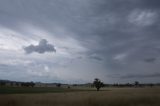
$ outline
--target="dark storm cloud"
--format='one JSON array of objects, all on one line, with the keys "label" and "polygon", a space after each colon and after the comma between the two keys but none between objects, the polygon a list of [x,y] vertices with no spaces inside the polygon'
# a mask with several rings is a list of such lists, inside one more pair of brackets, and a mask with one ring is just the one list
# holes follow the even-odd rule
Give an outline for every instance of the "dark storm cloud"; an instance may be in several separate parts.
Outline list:
[{"label": "dark storm cloud", "polygon": [[89,58],[94,59],[100,61],[104,60],[100,57],[96,56],[92,56]]},{"label": "dark storm cloud", "polygon": [[160,8],[159,5],[160,5],[160,1],[159,0],[155,0],[151,1],[152,0],[135,0],[140,3],[140,6],[147,8],[154,8],[152,9]]},{"label": "dark storm cloud", "polygon": [[32,44],[26,47],[24,47],[25,52],[28,54],[33,53],[31,52],[36,52],[42,54],[46,52],[56,52],[56,50],[54,46],[55,45],[48,44],[48,41],[46,39],[42,39],[39,43],[38,45],[32,45]]},{"label": "dark storm cloud", "polygon": [[134,74],[131,74],[123,76],[119,77],[123,79],[137,78],[149,78],[160,77],[160,73],[154,73],[152,74],[136,74],[138,75]]},{"label": "dark storm cloud", "polygon": [[97,61],[102,61],[103,60],[100,56],[94,55],[89,56],[90,59],[99,60]]},{"label": "dark storm cloud", "polygon": [[150,63],[157,61],[156,60],[156,58],[148,58],[143,61]]}]

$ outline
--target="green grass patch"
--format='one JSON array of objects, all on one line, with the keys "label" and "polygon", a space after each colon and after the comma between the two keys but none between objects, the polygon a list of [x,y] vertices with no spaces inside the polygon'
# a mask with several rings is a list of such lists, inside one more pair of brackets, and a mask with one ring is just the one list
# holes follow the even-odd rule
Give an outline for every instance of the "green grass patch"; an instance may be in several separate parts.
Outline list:
[{"label": "green grass patch", "polygon": [[34,88],[30,87],[1,87],[0,90],[0,94],[14,94],[29,93],[53,93],[64,92],[75,91],[73,89],[61,88],[46,87],[32,87]]},{"label": "green grass patch", "polygon": [[30,87],[0,87],[0,94],[19,94],[34,93],[57,93],[70,92],[85,91],[94,91],[94,89],[76,89],[78,88],[74,89],[70,88],[71,89],[65,88],[51,87],[32,87],[34,88]]}]

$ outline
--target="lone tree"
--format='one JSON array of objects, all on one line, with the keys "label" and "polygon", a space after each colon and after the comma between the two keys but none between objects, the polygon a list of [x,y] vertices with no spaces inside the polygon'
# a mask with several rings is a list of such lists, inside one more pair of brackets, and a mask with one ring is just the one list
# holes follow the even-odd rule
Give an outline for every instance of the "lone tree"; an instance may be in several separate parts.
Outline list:
[{"label": "lone tree", "polygon": [[103,82],[101,82],[101,80],[97,78],[95,78],[93,82],[93,84],[96,88],[98,92],[100,88],[104,86]]},{"label": "lone tree", "polygon": [[138,81],[135,81],[134,83],[135,87],[138,87],[140,85]]},{"label": "lone tree", "polygon": [[57,83],[56,85],[57,87],[61,87],[61,83]]}]

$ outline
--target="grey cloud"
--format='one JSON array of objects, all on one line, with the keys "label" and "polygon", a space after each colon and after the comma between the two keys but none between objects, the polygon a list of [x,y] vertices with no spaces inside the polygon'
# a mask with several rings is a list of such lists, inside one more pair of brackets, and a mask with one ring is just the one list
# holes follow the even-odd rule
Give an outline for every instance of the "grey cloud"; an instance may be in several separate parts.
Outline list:
[{"label": "grey cloud", "polygon": [[102,61],[103,59],[101,57],[97,56],[90,56],[90,58],[95,60]]},{"label": "grey cloud", "polygon": [[25,52],[28,54],[33,53],[31,52],[36,52],[42,54],[46,52],[56,52],[56,50],[54,46],[55,45],[49,44],[48,43],[46,39],[42,39],[39,43],[38,45],[32,45],[32,44],[26,47],[24,47]]},{"label": "grey cloud", "polygon": [[156,58],[152,57],[154,58],[148,58],[143,61],[150,63],[157,61],[156,60]]},{"label": "grey cloud", "polygon": [[119,77],[122,79],[126,79],[137,78],[147,78],[160,77],[160,73],[155,73],[151,74],[130,74]]}]

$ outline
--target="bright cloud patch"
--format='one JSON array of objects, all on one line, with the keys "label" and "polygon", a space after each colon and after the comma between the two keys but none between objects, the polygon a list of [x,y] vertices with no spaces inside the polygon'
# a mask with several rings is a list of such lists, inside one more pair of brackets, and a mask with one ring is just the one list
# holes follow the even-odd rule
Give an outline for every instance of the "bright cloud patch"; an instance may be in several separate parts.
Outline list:
[{"label": "bright cloud patch", "polygon": [[147,26],[152,25],[155,21],[157,16],[156,12],[155,12],[148,10],[134,10],[129,16],[129,22],[135,24],[139,26]]}]

